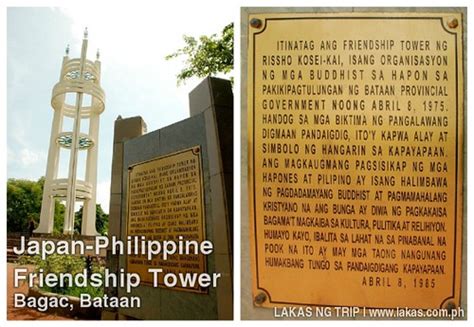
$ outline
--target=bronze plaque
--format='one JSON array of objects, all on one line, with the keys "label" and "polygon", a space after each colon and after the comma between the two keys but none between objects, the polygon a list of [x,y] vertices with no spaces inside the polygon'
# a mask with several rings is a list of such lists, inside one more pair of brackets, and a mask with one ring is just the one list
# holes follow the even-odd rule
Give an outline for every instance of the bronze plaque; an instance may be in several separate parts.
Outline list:
[{"label": "bronze plaque", "polygon": [[250,15],[248,31],[248,94],[250,211],[253,294],[256,305],[271,307],[285,305],[348,306],[394,308],[437,308],[460,304],[463,208],[463,73],[462,14],[456,13],[353,13],[271,13]]},{"label": "bronze plaque", "polygon": [[[188,240],[205,241],[204,195],[200,146],[196,147],[173,153],[145,162],[134,165],[129,168],[128,185],[128,201],[127,236],[144,236],[146,240],[171,241],[178,243],[180,235],[183,241]],[[148,261],[146,255],[127,255],[127,271],[138,273],[143,284],[151,285],[153,281],[153,274],[148,272],[148,268],[163,268],[163,273],[159,277],[158,286],[164,287],[163,276],[167,273],[206,273],[206,260],[204,254],[180,255],[176,254],[164,260],[161,254]],[[195,292],[205,293],[208,291],[198,288],[180,287],[181,283],[178,277],[178,286],[172,289]]]}]

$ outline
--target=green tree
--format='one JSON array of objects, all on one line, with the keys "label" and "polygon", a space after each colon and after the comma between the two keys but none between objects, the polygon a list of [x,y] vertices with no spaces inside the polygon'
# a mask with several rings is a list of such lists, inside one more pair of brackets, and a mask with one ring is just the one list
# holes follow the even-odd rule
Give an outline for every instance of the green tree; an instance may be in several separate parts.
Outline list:
[{"label": "green tree", "polygon": [[[96,229],[98,233],[102,235],[106,235],[108,231],[108,223],[109,215],[104,212],[100,204],[96,204]],[[81,227],[83,211],[83,207],[82,207],[75,213],[74,228],[75,233],[80,233],[81,231]]]},{"label": "green tree", "polygon": [[[7,182],[7,232],[27,232],[29,221],[33,220],[38,226],[41,209],[44,181],[44,176],[37,181],[33,181],[21,179],[9,179]],[[55,199],[54,225],[53,233],[62,234],[63,230],[65,211],[65,206],[59,201]],[[108,230],[108,215],[104,213],[100,204],[96,204],[96,229],[100,234],[105,235]],[[75,215],[75,231],[79,233],[82,219],[82,207]]]},{"label": "green tree", "polygon": [[[32,220],[38,225],[41,209],[43,188],[44,186],[44,177],[42,177],[37,181],[33,181],[22,179],[9,179],[7,182],[7,232],[27,232],[29,221]],[[58,200],[55,200],[54,227],[54,233],[62,233],[65,208]]]},{"label": "green tree", "polygon": [[177,76],[178,84],[192,77],[200,77],[213,76],[219,73],[228,73],[232,71],[233,67],[233,44],[234,28],[233,23],[229,23],[223,30],[220,36],[214,34],[210,36],[202,36],[197,39],[191,36],[183,36],[185,46],[174,53],[166,56],[167,60],[182,56],[186,56],[185,66]]},{"label": "green tree", "polygon": [[55,201],[55,205],[54,224],[53,229],[54,233],[61,234],[63,233],[64,220],[65,214],[65,205],[63,205],[60,201],[56,200]]},{"label": "green tree", "polygon": [[7,184],[7,232],[27,232],[28,228],[28,223],[32,218],[36,223],[38,222],[41,208],[42,196],[42,191],[44,183],[44,178],[42,178],[36,182],[22,179],[8,179]]}]

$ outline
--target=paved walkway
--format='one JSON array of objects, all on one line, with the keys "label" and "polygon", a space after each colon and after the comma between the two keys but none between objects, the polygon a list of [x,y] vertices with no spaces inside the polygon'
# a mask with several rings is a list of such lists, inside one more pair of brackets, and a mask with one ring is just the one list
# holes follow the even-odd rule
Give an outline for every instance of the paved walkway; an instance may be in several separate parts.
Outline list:
[{"label": "paved walkway", "polygon": [[[13,304],[14,298],[14,293],[19,293],[28,294],[28,287],[26,282],[18,288],[14,288],[14,267],[19,265],[12,263],[8,263],[7,278],[8,282],[7,301],[7,319],[10,320],[73,320],[73,319],[41,312],[34,309],[26,308],[15,308]],[[33,269],[33,266],[28,266],[29,269]]]}]

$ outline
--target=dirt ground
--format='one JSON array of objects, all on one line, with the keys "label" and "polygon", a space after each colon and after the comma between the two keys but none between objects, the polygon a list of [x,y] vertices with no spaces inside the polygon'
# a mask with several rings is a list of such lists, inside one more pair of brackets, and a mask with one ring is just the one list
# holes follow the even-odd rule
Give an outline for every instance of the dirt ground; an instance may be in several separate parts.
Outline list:
[{"label": "dirt ground", "polygon": [[[12,263],[8,263],[7,276],[7,319],[10,320],[73,320],[70,318],[64,317],[41,312],[34,309],[26,308],[14,308],[14,293],[19,293],[28,294],[28,287],[26,282],[18,288],[14,288],[14,279],[13,281],[14,273],[14,267],[19,266]],[[28,266],[29,269],[33,269],[33,266]]]}]

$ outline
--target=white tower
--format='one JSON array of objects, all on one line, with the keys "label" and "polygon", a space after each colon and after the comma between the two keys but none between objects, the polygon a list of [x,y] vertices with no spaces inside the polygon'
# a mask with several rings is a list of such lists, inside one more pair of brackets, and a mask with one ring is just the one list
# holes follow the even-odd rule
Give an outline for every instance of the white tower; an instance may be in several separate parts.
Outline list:
[{"label": "white tower", "polygon": [[[53,230],[55,198],[66,200],[66,210],[64,220],[64,234],[72,234],[74,230],[75,206],[76,202],[83,202],[83,213],[81,231],[81,235],[98,235],[95,227],[96,217],[96,195],[99,116],[104,110],[105,95],[100,85],[100,70],[99,51],[95,62],[86,58],[88,39],[87,27],[84,33],[80,58],[69,59],[69,45],[66,49],[66,55],[64,56],[59,81],[53,88],[51,104],[54,110],[54,115],[51,133],[39,226],[34,232],[51,234]],[[58,179],[59,157],[61,147],[70,150],[68,179]],[[85,169],[85,180],[77,180],[78,151],[87,151],[87,157]],[[65,116],[73,119],[72,131],[64,131],[62,127]],[[89,120],[88,133],[81,133],[81,121]],[[90,101],[84,101],[85,96],[90,96]]]}]

